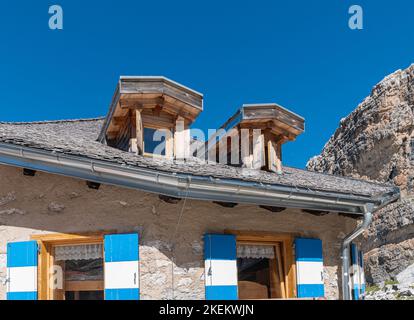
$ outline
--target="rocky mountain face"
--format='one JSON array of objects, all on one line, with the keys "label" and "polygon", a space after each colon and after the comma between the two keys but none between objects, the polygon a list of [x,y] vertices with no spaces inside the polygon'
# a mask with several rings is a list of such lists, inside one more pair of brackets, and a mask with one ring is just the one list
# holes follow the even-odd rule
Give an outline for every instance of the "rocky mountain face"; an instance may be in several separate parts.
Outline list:
[{"label": "rocky mountain face", "polygon": [[[308,169],[328,173],[387,183],[393,183],[401,188],[402,198],[399,202],[389,205],[375,214],[373,223],[370,228],[363,236],[362,247],[365,252],[367,282],[383,285],[387,281],[397,281],[398,276],[411,267],[414,263],[414,108],[414,64],[405,70],[399,70],[388,76],[374,87],[370,95],[348,116],[340,121],[339,127],[334,134],[326,144],[321,154],[310,159],[307,165]],[[414,282],[414,272],[408,281],[406,276],[404,281]]]}]

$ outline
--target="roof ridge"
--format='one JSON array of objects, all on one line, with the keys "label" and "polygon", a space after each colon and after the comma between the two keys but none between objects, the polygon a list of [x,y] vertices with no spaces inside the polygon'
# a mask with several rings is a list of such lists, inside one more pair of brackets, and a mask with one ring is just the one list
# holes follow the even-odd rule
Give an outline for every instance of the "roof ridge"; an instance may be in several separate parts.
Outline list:
[{"label": "roof ridge", "polygon": [[66,123],[85,122],[92,121],[96,121],[103,120],[106,118],[102,116],[102,117],[87,118],[75,119],[70,119],[52,120],[36,121],[16,122],[6,122],[0,121],[0,124],[6,124],[19,125],[38,124],[49,124]]}]

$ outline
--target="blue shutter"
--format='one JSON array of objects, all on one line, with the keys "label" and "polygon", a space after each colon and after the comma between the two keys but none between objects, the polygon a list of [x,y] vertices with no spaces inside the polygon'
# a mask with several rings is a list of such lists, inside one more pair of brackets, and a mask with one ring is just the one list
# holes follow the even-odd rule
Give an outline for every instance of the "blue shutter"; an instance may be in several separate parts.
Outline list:
[{"label": "blue shutter", "polygon": [[360,269],[359,267],[360,279],[360,292],[361,294],[365,294],[366,287],[365,282],[364,262],[363,252],[361,251],[359,251],[359,263]]},{"label": "blue shutter", "polygon": [[323,297],[324,295],[323,266],[322,241],[318,239],[297,238],[295,241],[296,261],[297,275],[297,298],[310,298]]},{"label": "blue shutter", "polygon": [[352,296],[354,300],[359,300],[360,290],[360,279],[359,268],[360,270],[359,263],[359,252],[357,247],[355,244],[351,244],[351,274],[351,278]]},{"label": "blue shutter", "polygon": [[105,300],[139,300],[140,293],[139,292],[139,238],[138,234],[115,234],[113,235],[106,235],[104,239],[104,246],[105,258],[104,269],[105,289]]},{"label": "blue shutter", "polygon": [[7,300],[37,300],[37,277],[38,255],[38,246],[36,241],[29,241],[27,242],[20,242],[8,243],[7,248],[7,276],[8,280],[7,285]]},{"label": "blue shutter", "polygon": [[238,298],[237,276],[236,237],[233,235],[228,235],[206,234],[204,238],[205,273],[205,284],[206,300],[237,300]]}]

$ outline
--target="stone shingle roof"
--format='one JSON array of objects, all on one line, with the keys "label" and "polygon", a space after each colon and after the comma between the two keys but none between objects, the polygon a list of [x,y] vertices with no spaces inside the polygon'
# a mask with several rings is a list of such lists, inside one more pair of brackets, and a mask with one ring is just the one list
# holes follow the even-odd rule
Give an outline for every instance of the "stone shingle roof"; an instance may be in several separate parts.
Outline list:
[{"label": "stone shingle roof", "polygon": [[51,152],[96,159],[118,164],[147,168],[162,171],[230,179],[278,185],[293,186],[300,188],[306,188],[316,191],[323,191],[374,197],[395,191],[393,186],[313,172],[284,166],[282,175],[263,171],[241,168],[218,164],[208,164],[193,160],[184,163],[166,159],[156,159],[140,156],[113,148],[102,144],[96,140],[104,121],[104,118],[90,119],[21,123],[0,123],[0,143],[4,143],[45,150]]}]

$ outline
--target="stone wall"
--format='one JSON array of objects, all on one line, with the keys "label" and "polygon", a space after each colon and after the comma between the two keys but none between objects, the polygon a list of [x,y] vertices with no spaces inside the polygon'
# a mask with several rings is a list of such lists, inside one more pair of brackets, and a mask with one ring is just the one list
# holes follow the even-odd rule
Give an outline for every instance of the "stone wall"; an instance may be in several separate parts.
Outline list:
[{"label": "stone wall", "polygon": [[280,213],[272,213],[257,206],[240,205],[235,208],[227,208],[208,202],[188,200],[184,208],[182,221],[175,238],[173,238],[184,200],[174,204],[169,204],[159,199],[156,195],[112,186],[102,185],[99,190],[88,189],[83,181],[38,172],[35,177],[22,176],[22,169],[0,166],[0,299],[5,299],[6,255],[6,243],[12,241],[27,241],[32,234],[55,233],[86,232],[102,230],[113,230],[117,232],[129,232],[134,231],[140,233],[140,289],[142,299],[204,299],[204,284],[203,235],[208,232],[222,233],[224,229],[255,231],[285,232],[307,237],[317,237],[322,239],[325,268],[325,286],[327,298],[335,299],[339,297],[340,277],[340,246],[342,238],[356,226],[355,220],[334,214],[319,217],[296,210],[286,210]]},{"label": "stone wall", "polygon": [[399,70],[388,76],[374,87],[370,95],[348,116],[340,121],[339,127],[327,143],[320,155],[309,160],[307,167],[311,170],[377,181],[384,183],[392,183],[401,188],[402,201],[391,205],[381,210],[374,215],[374,220],[369,230],[363,235],[363,247],[366,253],[366,280],[377,283],[395,278],[400,272],[414,263],[414,206],[412,200],[414,193],[414,162],[410,158],[412,150],[410,144],[413,136],[414,122],[414,64],[405,70]]}]

